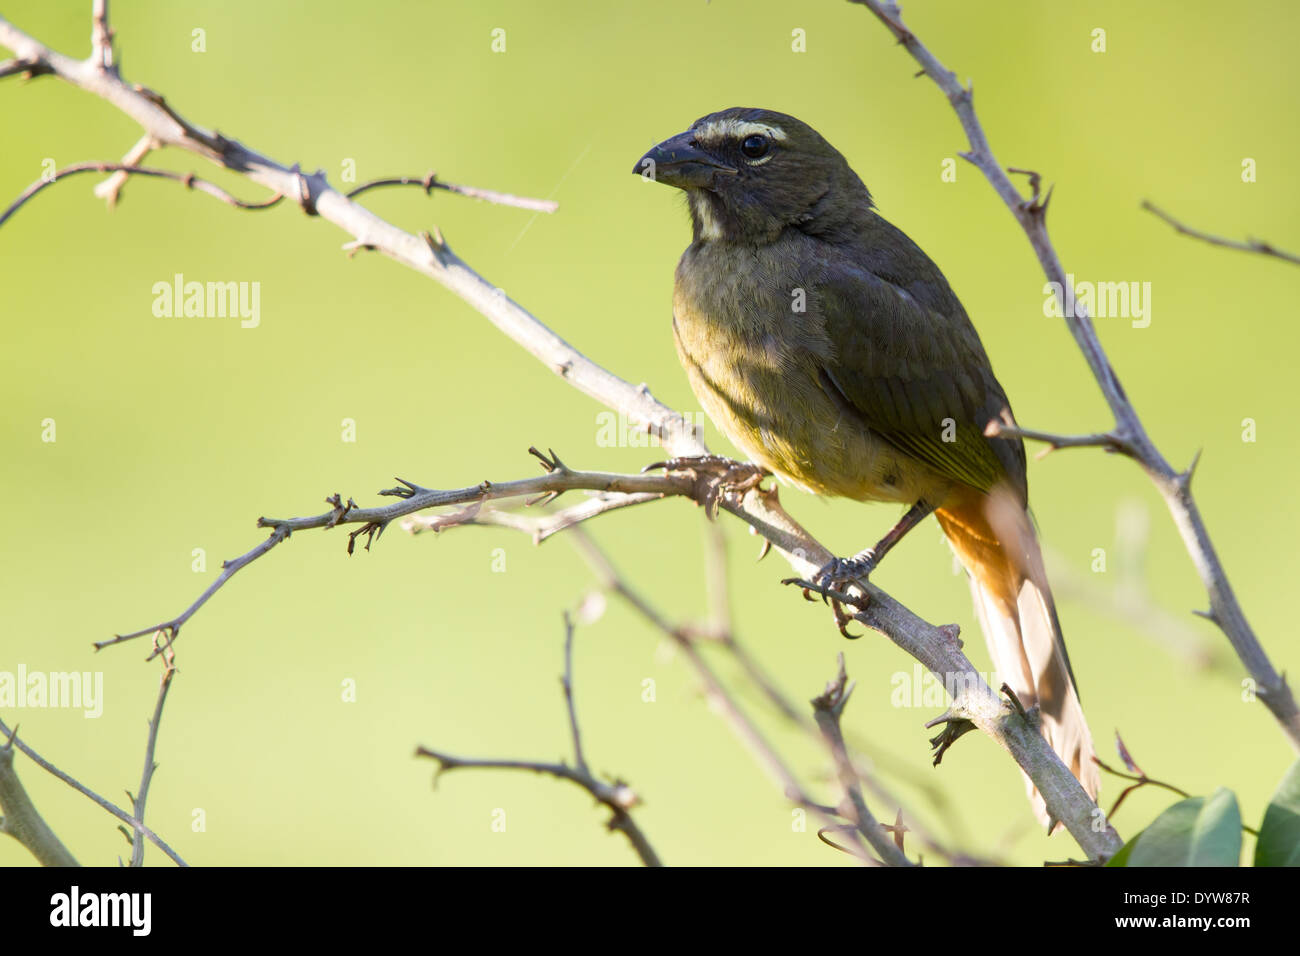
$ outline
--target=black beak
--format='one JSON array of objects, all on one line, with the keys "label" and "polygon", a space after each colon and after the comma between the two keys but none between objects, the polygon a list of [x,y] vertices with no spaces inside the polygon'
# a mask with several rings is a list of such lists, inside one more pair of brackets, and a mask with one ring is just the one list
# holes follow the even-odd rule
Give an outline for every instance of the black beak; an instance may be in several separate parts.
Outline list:
[{"label": "black beak", "polygon": [[664,141],[649,150],[634,166],[633,172],[653,180],[680,188],[709,188],[717,175],[736,175],[737,169],[718,161],[696,145],[693,132],[688,130]]}]

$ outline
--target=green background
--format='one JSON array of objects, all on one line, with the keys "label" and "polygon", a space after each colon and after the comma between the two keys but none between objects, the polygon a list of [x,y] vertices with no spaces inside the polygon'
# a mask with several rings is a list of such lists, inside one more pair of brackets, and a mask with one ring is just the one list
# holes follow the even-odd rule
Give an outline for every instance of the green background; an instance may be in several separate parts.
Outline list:
[{"label": "green background", "polygon": [[[230,559],[262,540],[255,518],[318,513],[334,491],[370,506],[395,475],[440,488],[536,474],[527,446],[554,447],[573,467],[630,471],[655,458],[655,449],[597,445],[598,409],[438,285],[377,255],[343,256],[344,233],[289,206],[246,214],[166,182],[133,180],[109,214],[85,176],[51,187],[0,230],[0,495],[6,506],[0,562],[0,670],[103,670],[105,713],[8,709],[1,715],[47,758],[114,800],[137,785],[158,673],[141,642],[93,655],[90,642],[177,615]],[[939,172],[966,144],[949,105],[866,9],[830,1],[687,3],[115,3],[123,76],[163,92],[182,114],[284,161],[338,176],[349,158],[361,179],[438,170],[447,180],[559,200],[555,216],[396,189],[364,198],[376,213],[412,232],[438,224],[458,254],[589,356],[680,409],[698,410],[674,355],[669,325],[672,270],[689,234],[681,196],[628,174],[643,150],[717,108],[762,105],[799,115],[844,152],[891,218],[939,263],[974,319],[1022,424],[1067,434],[1108,427],[1107,410],[1062,322],[1043,317],[1043,278],[1022,233],[975,169],[958,158],[955,183]],[[562,616],[593,584],[584,562],[561,536],[536,549],[517,532],[474,528],[412,539],[394,527],[371,552],[346,557],[344,531],[304,532],[241,574],[182,630],[147,821],[192,864],[628,864],[635,858],[588,797],[567,784],[528,775],[463,771],[430,788],[432,766],[411,756],[418,743],[465,755],[555,759],[569,749],[560,686]],[[975,81],[976,105],[1001,163],[1040,170],[1056,187],[1048,223],[1066,268],[1082,280],[1152,282],[1151,327],[1099,319],[1102,340],[1152,435],[1175,464],[1204,449],[1194,488],[1244,608],[1279,669],[1300,659],[1291,625],[1296,509],[1295,267],[1189,241],[1138,208],[1145,197],[1206,230],[1299,247],[1294,3],[1026,3],[911,3],[905,18],[947,66]],[[1199,794],[1230,785],[1253,824],[1293,755],[1265,708],[1242,699],[1241,672],[1216,630],[1186,613],[1206,600],[1160,500],[1138,467],[1092,449],[1031,462],[1031,498],[1051,554],[1065,631],[1100,755],[1113,764],[1117,728],[1147,772]],[[592,767],[627,779],[646,801],[636,816],[666,862],[837,865],[846,859],[793,827],[790,806],[706,703],[680,653],[614,601],[576,640],[577,699]],[[727,518],[736,629],[799,705],[821,690],[842,650],[858,686],[846,719],[909,805],[965,850],[1020,864],[1079,855],[1069,837],[1045,838],[1030,815],[1017,770],[987,738],[969,735],[933,770],[922,725],[939,707],[891,707],[892,677],[914,663],[878,634],[846,645],[824,612],[776,583],[789,569]],[[53,162],[119,159],[140,131],[112,107],[55,79],[0,81],[0,195],[15,196]],[[670,501],[603,517],[589,528],[649,599],[676,620],[705,614],[703,516],[687,501]],[[933,522],[894,553],[874,580],[931,621],[960,623],[976,665],[989,666],[965,587]],[[109,864],[127,849],[110,816],[20,758],[21,775],[49,821],[83,862]],[[260,282],[261,327],[246,331],[233,319],[155,319],[151,287],[179,272],[191,280]],[[840,554],[872,542],[898,516],[892,507],[822,502],[786,489],[785,506]],[[815,795],[834,801],[824,752],[763,707],[726,656],[709,655]],[[3,15],[57,50],[81,57],[89,47],[89,3],[5,2]],[[249,199],[260,190],[185,153],[148,161],[210,177]],[[1129,837],[1175,798],[1143,791],[1114,820]],[[1164,619],[1137,627],[1112,604],[1136,587]],[[1150,525],[1136,579],[1116,528]],[[1209,670],[1164,647],[1171,632],[1214,652]],[[6,839],[0,863],[25,865],[31,856]],[[955,809],[939,812],[923,788],[938,788]],[[57,443],[40,441],[44,418],[57,420]],[[1258,182],[1242,183],[1244,157],[1257,160]],[[206,549],[207,573],[191,571],[193,548]],[[357,442],[340,440],[342,419],[357,421]],[[1093,29],[1106,29],[1107,52],[1092,53]],[[206,53],[191,52],[193,29],[206,30]],[[792,30],[806,30],[806,53],[792,52]],[[1122,788],[1106,779],[1103,806]]]}]

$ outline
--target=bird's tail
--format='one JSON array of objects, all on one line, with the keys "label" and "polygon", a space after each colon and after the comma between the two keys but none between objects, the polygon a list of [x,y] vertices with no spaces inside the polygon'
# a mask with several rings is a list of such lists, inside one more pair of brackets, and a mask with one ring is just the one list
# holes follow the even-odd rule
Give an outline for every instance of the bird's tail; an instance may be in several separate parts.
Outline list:
[{"label": "bird's tail", "polygon": [[[1010,489],[996,488],[989,495],[973,492],[935,513],[937,519],[969,575],[974,604],[997,674],[1015,693],[1024,707],[1040,706],[1042,735],[1094,800],[1101,784],[1091,736],[1082,710],[1032,522],[1025,508]],[[1026,775],[1026,788],[1036,815],[1045,825],[1050,819],[1040,794]]]}]

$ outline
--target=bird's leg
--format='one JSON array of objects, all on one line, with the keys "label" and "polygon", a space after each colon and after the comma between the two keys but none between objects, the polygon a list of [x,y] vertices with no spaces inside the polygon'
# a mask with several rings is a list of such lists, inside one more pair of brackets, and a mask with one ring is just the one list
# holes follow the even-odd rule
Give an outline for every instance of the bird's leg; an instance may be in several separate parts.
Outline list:
[{"label": "bird's leg", "polygon": [[812,579],[814,583],[830,588],[853,579],[868,576],[879,564],[885,555],[913,528],[919,524],[934,511],[934,506],[919,500],[876,545],[862,551],[848,559],[834,558],[819,569]]}]

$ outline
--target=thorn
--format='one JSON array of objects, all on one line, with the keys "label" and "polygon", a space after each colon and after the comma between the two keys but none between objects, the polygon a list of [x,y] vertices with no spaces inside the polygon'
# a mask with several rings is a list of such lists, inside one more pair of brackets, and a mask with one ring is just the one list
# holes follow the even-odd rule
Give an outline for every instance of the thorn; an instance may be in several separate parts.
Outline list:
[{"label": "thorn", "polygon": [[428,231],[422,231],[418,234],[425,242],[432,253],[436,255],[447,248],[445,241],[438,227],[434,225],[432,234]]},{"label": "thorn", "polygon": [[349,259],[353,258],[358,251],[373,251],[375,246],[363,240],[357,239],[343,244],[342,249],[346,252]]},{"label": "thorn", "polygon": [[534,446],[530,446],[527,451],[531,455],[537,458],[540,462],[544,470],[548,473],[553,470],[553,467],[547,458]]},{"label": "thorn", "polygon": [[771,550],[772,544],[770,540],[766,538],[764,538],[760,547],[760,550],[755,563],[763,560]]},{"label": "thorn", "polygon": [[1212,609],[1208,610],[1192,609],[1192,613],[1197,616],[1206,619],[1212,623],[1219,624],[1216,613]]},{"label": "thorn", "polygon": [[560,460],[558,456],[553,449],[548,447],[548,451],[555,469],[563,474],[569,474],[570,470],[566,464]]},{"label": "thorn", "polygon": [[951,709],[944,711],[941,715],[928,721],[923,725],[925,729],[929,729],[943,723],[949,723],[960,719],[955,716]]},{"label": "thorn", "polygon": [[1023,706],[1014,692],[1005,681],[1000,687],[1000,691],[1008,697],[1021,718],[1028,721],[1028,716]]}]

